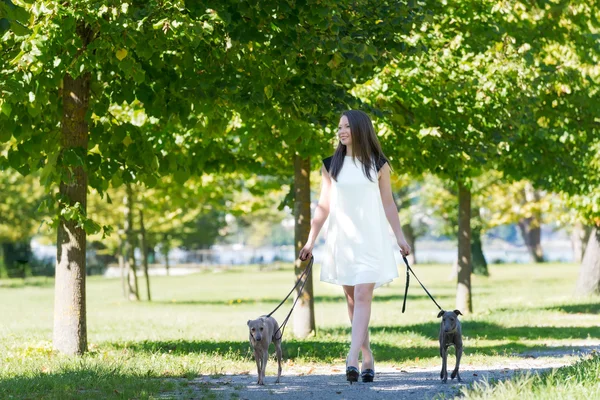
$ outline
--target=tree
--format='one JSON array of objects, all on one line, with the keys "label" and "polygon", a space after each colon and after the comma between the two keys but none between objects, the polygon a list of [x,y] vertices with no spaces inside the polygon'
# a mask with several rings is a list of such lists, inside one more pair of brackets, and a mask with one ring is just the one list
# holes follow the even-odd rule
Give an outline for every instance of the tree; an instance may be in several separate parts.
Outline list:
[{"label": "tree", "polygon": [[[420,195],[421,207],[428,210],[428,215],[433,219],[440,222],[434,230],[435,234],[458,239],[459,233],[459,209],[458,194],[452,182],[445,182],[439,178],[430,175],[425,178],[422,186],[419,190]],[[485,174],[473,179],[471,213],[472,217],[470,223],[472,232],[470,245],[471,259],[470,269],[473,273],[487,276],[489,274],[482,246],[482,235],[489,229],[493,227],[490,222],[481,218],[481,210],[486,207],[486,189],[490,181],[489,174]],[[453,276],[457,275],[458,259],[453,265]]]},{"label": "tree", "polygon": [[[541,226],[544,220],[555,220],[558,215],[552,214],[553,202],[552,195],[532,186],[531,182],[524,180],[519,182],[500,181],[493,185],[486,185],[485,191],[487,196],[486,209],[486,214],[492,226],[507,224],[517,224],[524,242],[534,262],[543,262],[544,258],[541,243]],[[498,179],[502,178],[500,173],[494,173]]]},{"label": "tree", "polygon": [[134,225],[135,201],[134,193],[131,184],[126,184],[126,194],[124,198],[124,223],[125,241],[124,248],[125,268],[127,276],[127,296],[130,301],[140,301],[137,271],[137,263],[134,255],[135,243],[135,229]]},{"label": "tree", "polygon": [[569,195],[573,198],[582,220],[587,224],[594,226],[583,258],[577,292],[583,294],[600,293],[600,267],[597,256],[600,246],[597,230],[598,224],[598,199],[597,192],[600,185],[600,165],[598,158],[600,135],[597,119],[597,111],[600,104],[600,94],[597,89],[600,73],[598,66],[600,55],[597,38],[592,32],[599,30],[600,10],[587,2],[559,0],[550,7],[542,4],[520,4],[512,10],[504,24],[505,28],[513,36],[513,45],[522,50],[530,82],[516,103],[531,104],[523,112],[525,123],[520,125],[516,139],[512,144],[518,151],[516,156],[503,161],[502,170],[513,179],[530,179],[534,186]]},{"label": "tree", "polygon": [[393,150],[397,157],[390,157],[397,167],[416,175],[429,172],[454,183],[459,202],[458,213],[459,228],[458,241],[457,308],[464,312],[472,311],[470,279],[471,267],[471,189],[473,179],[494,168],[499,159],[507,152],[507,137],[503,134],[510,119],[509,106],[519,89],[521,79],[519,75],[520,57],[517,51],[505,46],[506,34],[496,29],[497,12],[492,2],[480,1],[462,1],[449,4],[427,4],[428,15],[422,29],[413,29],[408,39],[426,45],[428,52],[394,60],[364,90],[363,97],[383,109],[390,128],[381,133],[384,146]]},{"label": "tree", "polygon": [[[243,72],[249,76],[266,77],[261,81],[249,82],[252,87],[241,91],[263,101],[264,105],[249,104],[238,109],[243,124],[233,132],[239,139],[240,145],[262,163],[253,172],[265,172],[264,168],[272,168],[275,175],[287,177],[293,192],[286,203],[290,206],[295,195],[302,197],[294,202],[295,219],[298,224],[310,222],[310,209],[306,199],[310,199],[309,187],[310,154],[320,154],[331,142],[329,124],[336,122],[342,110],[361,107],[361,102],[349,91],[358,83],[366,81],[395,54],[408,51],[411,47],[400,35],[409,30],[421,11],[415,3],[364,0],[350,3],[327,1],[309,3],[299,2],[294,7],[282,1],[273,6],[272,19],[259,28],[239,25],[240,31],[231,33],[234,38],[248,38],[250,52]],[[298,304],[299,309],[309,308],[308,312],[296,312],[294,327],[296,334],[304,335],[314,329],[314,312],[312,308],[312,288],[308,286]],[[251,21],[255,21],[265,12],[263,7],[237,9],[236,13]],[[297,244],[305,241],[308,232],[302,227],[295,229],[296,259],[300,248]],[[254,49],[258,48],[266,42],[274,51],[262,54]],[[296,265],[296,275],[307,266]]]},{"label": "tree", "polygon": [[[600,295],[600,193],[598,191],[587,195],[572,195],[569,199],[569,204],[573,206],[577,211],[579,220],[592,227],[581,264],[578,280],[576,286],[576,293],[583,296],[596,295]],[[597,151],[595,161],[590,165],[600,177],[600,152]],[[600,151],[600,142],[595,148]]]},{"label": "tree", "polygon": [[[153,186],[159,176],[173,174],[180,182],[225,152],[222,146],[211,140],[195,140],[190,149],[196,157],[184,157],[173,131],[202,127],[201,122],[212,116],[217,123],[224,119],[218,105],[228,96],[216,95],[220,90],[218,82],[226,83],[234,74],[230,74],[236,56],[224,64],[221,60],[226,54],[238,52],[239,46],[228,47],[224,21],[203,3],[186,10],[180,2],[161,3],[156,1],[127,3],[90,1],[69,3],[49,1],[41,5],[18,1],[16,8],[0,2],[0,16],[6,17],[10,29],[3,36],[0,83],[0,141],[12,143],[8,153],[0,159],[2,167],[10,166],[26,175],[41,168],[42,181],[52,196],[45,205],[56,213],[57,251],[54,345],[60,352],[81,355],[86,349],[85,288],[85,261],[86,235],[101,230],[99,225],[86,216],[87,185],[103,194],[109,187],[137,181]],[[112,105],[137,108],[139,117],[125,122],[111,115]],[[189,94],[205,92],[210,88],[212,96],[194,98]]]}]

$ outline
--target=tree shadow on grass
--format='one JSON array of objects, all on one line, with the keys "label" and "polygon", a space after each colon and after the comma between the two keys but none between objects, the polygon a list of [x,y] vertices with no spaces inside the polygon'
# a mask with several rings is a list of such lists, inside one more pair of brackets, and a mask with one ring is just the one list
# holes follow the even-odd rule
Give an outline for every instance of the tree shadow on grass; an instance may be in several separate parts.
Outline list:
[{"label": "tree shadow on grass", "polygon": [[172,381],[166,380],[159,375],[154,374],[124,372],[117,366],[110,366],[90,365],[46,373],[40,371],[29,373],[25,376],[17,376],[0,379],[0,398],[40,399],[71,399],[75,398],[92,399],[118,398],[122,399],[141,398],[149,398],[150,395],[172,390],[176,387]]},{"label": "tree shadow on grass", "polygon": [[[127,350],[137,352],[177,355],[204,354],[208,356],[223,357],[229,359],[244,359],[248,361],[254,359],[248,341],[219,341],[221,342],[176,340],[174,341],[150,341],[132,342],[124,343],[120,342],[108,344],[118,350]],[[346,357],[349,347],[349,341],[337,340],[326,341],[316,340],[284,339],[282,346],[284,358],[289,360],[302,359],[306,361],[329,363],[337,363]],[[418,359],[422,360],[439,357],[439,349],[438,345],[426,346],[413,346],[407,347],[373,342],[371,346],[378,361],[395,362],[403,362]],[[529,345],[518,343],[511,343],[502,345],[480,346],[465,349],[465,355],[471,355],[508,356],[531,351],[548,349],[542,345]],[[566,346],[554,348],[552,350],[574,350],[575,347]],[[270,353],[275,353],[272,345]]]},{"label": "tree shadow on grass", "polygon": [[560,305],[545,307],[544,310],[559,311],[564,313],[575,314],[600,314],[600,302],[596,303],[574,304],[564,305]]},{"label": "tree shadow on grass", "polygon": [[[550,326],[546,327],[532,326],[505,327],[501,325],[482,321],[462,321],[462,331],[464,337],[481,339],[496,340],[510,340],[555,339],[577,339],[600,338],[600,329],[597,327],[554,327]],[[412,325],[374,326],[370,327],[370,334],[374,335],[382,333],[402,335],[407,334],[417,334],[422,336],[431,340],[438,340],[440,326],[440,322],[433,322]],[[320,333],[336,335],[350,335],[350,327],[337,327],[335,328],[328,328],[320,330]]]},{"label": "tree shadow on grass", "polygon": [[28,278],[24,279],[19,278],[5,279],[0,280],[0,289],[21,289],[27,287],[31,287],[50,288],[54,287],[54,279],[46,277],[36,277],[32,278]]}]

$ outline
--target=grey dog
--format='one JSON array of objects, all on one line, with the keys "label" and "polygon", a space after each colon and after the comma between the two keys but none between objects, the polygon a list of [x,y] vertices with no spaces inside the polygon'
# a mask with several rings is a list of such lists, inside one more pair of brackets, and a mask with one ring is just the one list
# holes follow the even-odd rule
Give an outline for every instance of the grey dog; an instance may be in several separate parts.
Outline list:
[{"label": "grey dog", "polygon": [[248,320],[247,324],[249,328],[249,337],[250,343],[254,350],[254,354],[257,366],[258,378],[257,384],[264,385],[264,380],[266,367],[269,356],[267,352],[272,341],[275,345],[278,364],[278,375],[275,383],[279,383],[282,370],[282,364],[281,333],[277,321],[272,317],[266,316],[262,316],[254,320]]},{"label": "grey dog", "polygon": [[456,365],[451,375],[451,379],[457,378],[460,383],[462,380],[459,374],[459,367],[463,349],[461,322],[458,319],[458,315],[462,315],[459,310],[449,311],[442,311],[439,312],[438,317],[442,317],[439,335],[440,353],[442,360],[442,367],[440,377],[443,383],[447,382],[448,375],[447,370],[447,362],[448,348],[453,345],[454,345],[456,353]]}]

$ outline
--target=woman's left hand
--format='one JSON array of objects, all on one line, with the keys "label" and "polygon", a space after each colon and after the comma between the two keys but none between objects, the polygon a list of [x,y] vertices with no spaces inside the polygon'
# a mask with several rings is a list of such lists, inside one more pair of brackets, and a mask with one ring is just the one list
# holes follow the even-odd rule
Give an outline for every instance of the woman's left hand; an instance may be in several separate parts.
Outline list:
[{"label": "woman's left hand", "polygon": [[410,246],[405,239],[399,239],[397,242],[397,243],[400,248],[401,252],[404,256],[408,256],[409,255],[411,251],[411,247]]}]

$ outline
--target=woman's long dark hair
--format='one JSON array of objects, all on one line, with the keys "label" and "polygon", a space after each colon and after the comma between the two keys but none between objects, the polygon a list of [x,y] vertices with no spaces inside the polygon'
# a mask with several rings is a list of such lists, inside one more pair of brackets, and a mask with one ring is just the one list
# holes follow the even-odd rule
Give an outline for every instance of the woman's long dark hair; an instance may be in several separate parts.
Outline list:
[{"label": "woman's long dark hair", "polygon": [[[350,127],[353,152],[353,162],[357,157],[363,165],[363,170],[366,176],[369,180],[373,181],[371,174],[376,165],[382,160],[386,159],[376,135],[372,122],[368,115],[364,112],[359,110],[349,110],[342,113],[342,116],[346,116],[349,122]],[[335,181],[342,168],[346,154],[347,146],[342,144],[338,138],[338,145],[332,159],[329,174]]]}]

